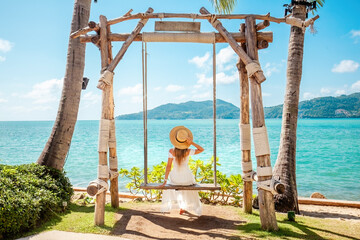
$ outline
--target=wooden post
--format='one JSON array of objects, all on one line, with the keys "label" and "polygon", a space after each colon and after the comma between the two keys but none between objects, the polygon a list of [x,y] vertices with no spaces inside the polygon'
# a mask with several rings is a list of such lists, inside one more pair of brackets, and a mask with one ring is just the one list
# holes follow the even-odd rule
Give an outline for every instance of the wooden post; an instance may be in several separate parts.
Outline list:
[{"label": "wooden post", "polygon": [[266,28],[266,27],[270,26],[270,22],[269,20],[265,20],[256,25],[256,31],[259,31]]},{"label": "wooden post", "polygon": [[[215,19],[209,19],[209,21],[213,26],[213,27],[219,31],[219,32],[226,40],[233,49],[239,56],[243,62],[247,65],[255,60],[248,56],[244,51],[237,43],[230,33],[222,26],[221,22]],[[256,71],[254,74],[256,80],[259,84],[265,81],[266,79],[262,71]],[[200,10],[201,15],[202,14],[210,14],[209,10],[208,12],[203,6]],[[255,44],[257,40],[256,35],[255,34]]]},{"label": "wooden post", "polygon": [[[121,48],[117,54],[114,59],[108,67],[107,70],[113,72],[115,68],[122,58],[130,45],[133,41],[135,37],[141,30],[147,22],[149,20],[146,18],[139,21],[136,27],[127,39],[123,44]],[[145,14],[149,14],[153,12],[154,10],[151,8],[149,8],[146,12]]]},{"label": "wooden post", "polygon": [[[262,229],[269,231],[278,230],[276,219],[274,203],[273,194],[270,192],[262,189],[258,189],[258,197],[259,203],[260,217]],[[252,120],[253,124],[253,128],[259,128],[265,126],[264,110],[263,109],[262,98],[261,85],[256,81],[254,77],[250,77],[251,100]],[[256,31],[255,19],[252,17],[247,17],[245,21],[246,25],[246,40],[247,52],[252,59],[258,59]],[[270,154],[265,155],[257,156],[257,167],[271,167]],[[258,176],[258,180],[262,181],[271,179],[271,176]]]},{"label": "wooden post", "polygon": [[[237,67],[239,72],[240,82],[240,111],[241,112],[240,117],[240,124],[250,124],[249,103],[249,82],[245,65],[239,57]],[[244,181],[243,192],[243,208],[244,212],[252,214],[252,192],[253,186],[252,181]],[[251,162],[251,156],[250,149],[244,150],[242,145],[242,162]],[[245,33],[245,24],[241,24],[240,32]],[[240,126],[240,133],[241,135],[245,134],[250,135],[250,127],[248,133],[244,133],[242,128]],[[246,53],[246,43],[241,43],[240,45]],[[251,170],[244,171],[243,168],[243,173],[251,172]]]},{"label": "wooden post", "polygon": [[[118,180],[118,176],[115,177],[110,179],[110,184],[111,202],[111,206],[114,208],[118,208],[119,206]],[[111,161],[111,159],[116,159],[116,164],[117,162],[117,154],[116,143],[115,126],[115,122],[113,132],[110,132],[110,136],[112,136],[113,140],[112,144],[109,143],[109,161]],[[106,30],[107,28],[107,42],[108,60],[108,64],[112,64],[111,63],[113,59],[112,56],[112,48],[111,41],[109,41],[109,36],[111,32],[110,29],[110,25],[107,25]],[[115,106],[114,103],[113,84],[111,84],[110,87],[110,119],[113,120],[115,119],[114,114],[114,110]],[[118,172],[118,168],[117,165],[109,163],[110,169],[111,171]],[[109,131],[112,131],[111,127]]]},{"label": "wooden post", "polygon": [[[108,66],[108,54],[107,37],[107,33],[106,24],[107,20],[106,17],[101,15],[100,18],[100,42],[101,64],[103,70]],[[95,212],[95,224],[99,226],[100,225],[104,225],[105,205],[106,195],[106,191],[96,195]],[[102,106],[101,119],[111,119],[111,115],[112,109],[110,105],[111,101],[111,93],[110,93],[112,82],[111,82],[110,86],[105,86],[102,92]],[[107,151],[105,152],[99,152],[99,165],[107,165]],[[108,178],[99,178],[102,180],[107,182]]]}]

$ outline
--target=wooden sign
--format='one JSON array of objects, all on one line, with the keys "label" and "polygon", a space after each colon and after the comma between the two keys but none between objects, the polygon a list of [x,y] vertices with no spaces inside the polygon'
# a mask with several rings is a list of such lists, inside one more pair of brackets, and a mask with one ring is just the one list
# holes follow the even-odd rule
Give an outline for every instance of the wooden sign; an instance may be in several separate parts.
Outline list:
[{"label": "wooden sign", "polygon": [[176,21],[156,21],[155,24],[155,31],[177,31],[196,32],[200,32],[200,22],[186,22],[180,21],[182,22]]}]

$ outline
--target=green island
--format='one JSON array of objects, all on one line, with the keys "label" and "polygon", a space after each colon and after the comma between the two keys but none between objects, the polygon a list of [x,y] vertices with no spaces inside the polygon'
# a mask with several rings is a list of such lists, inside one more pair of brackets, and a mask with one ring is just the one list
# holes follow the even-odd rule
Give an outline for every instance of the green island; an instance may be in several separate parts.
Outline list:
[{"label": "green island", "polygon": [[[321,97],[299,102],[299,118],[360,118],[360,93],[354,93],[349,95],[343,95],[335,97]],[[198,102],[196,101],[190,101],[183,103],[176,104],[170,103],[162,105],[148,111],[148,119],[211,119],[213,116],[213,104],[211,100]],[[231,103],[218,99],[216,100],[217,119],[238,119],[240,115],[240,109]],[[264,108],[265,118],[282,118],[283,105],[278,105],[276,106]],[[143,117],[143,112],[121,115],[116,117],[117,120],[141,120]]]}]

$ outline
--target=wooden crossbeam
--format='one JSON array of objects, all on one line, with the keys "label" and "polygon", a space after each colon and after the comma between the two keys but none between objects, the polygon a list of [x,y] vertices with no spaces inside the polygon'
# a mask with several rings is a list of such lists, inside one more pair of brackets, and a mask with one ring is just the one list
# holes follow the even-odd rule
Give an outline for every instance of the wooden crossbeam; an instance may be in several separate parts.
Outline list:
[{"label": "wooden crossbeam", "polygon": [[[262,41],[263,40],[269,43],[273,42],[273,33],[271,32],[259,32],[258,31],[257,36],[258,41]],[[109,41],[124,41],[131,35],[128,33],[123,33],[119,34],[113,33],[109,35]],[[99,37],[96,33],[91,35],[84,35],[80,37],[80,42],[85,43],[90,42],[97,43],[99,39]],[[230,33],[233,38],[236,42],[243,43],[245,43],[245,33]],[[223,36],[219,33],[215,33],[215,42],[218,43],[223,43],[227,42]],[[161,33],[164,34],[168,34],[174,36],[179,36],[179,38],[183,38],[182,36],[190,34],[208,34],[206,33]],[[143,39],[143,35],[144,34],[140,33],[134,37],[133,41],[142,41]]]}]

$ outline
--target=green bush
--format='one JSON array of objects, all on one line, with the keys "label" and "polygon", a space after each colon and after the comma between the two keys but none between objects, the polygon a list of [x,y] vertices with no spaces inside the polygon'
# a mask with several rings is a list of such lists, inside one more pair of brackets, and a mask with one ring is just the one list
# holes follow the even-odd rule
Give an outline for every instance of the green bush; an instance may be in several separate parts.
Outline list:
[{"label": "green bush", "polygon": [[33,228],[40,219],[48,219],[53,213],[63,211],[69,202],[73,192],[73,190],[69,180],[64,173],[55,169],[35,164],[27,164],[15,166],[0,165],[0,236],[12,236],[20,232]]},{"label": "green bush", "polygon": [[[221,189],[220,191],[203,191],[198,193],[201,198],[201,201],[207,203],[212,203],[229,204],[237,206],[241,204],[242,197],[243,181],[240,174],[227,176],[219,171],[217,171],[217,182]],[[120,175],[129,179],[130,181],[125,187],[133,194],[142,194],[148,200],[160,200],[162,196],[162,191],[156,190],[142,190],[138,187],[144,182],[143,170],[137,167],[133,167],[131,170],[123,169],[119,171]],[[213,158],[206,163],[201,160],[195,160],[190,157],[189,166],[195,177],[197,183],[214,183]],[[151,170],[148,168],[148,183],[162,183],[164,179],[166,164],[165,162],[161,162],[160,164],[153,166]],[[217,165],[220,165],[217,159]]]}]

